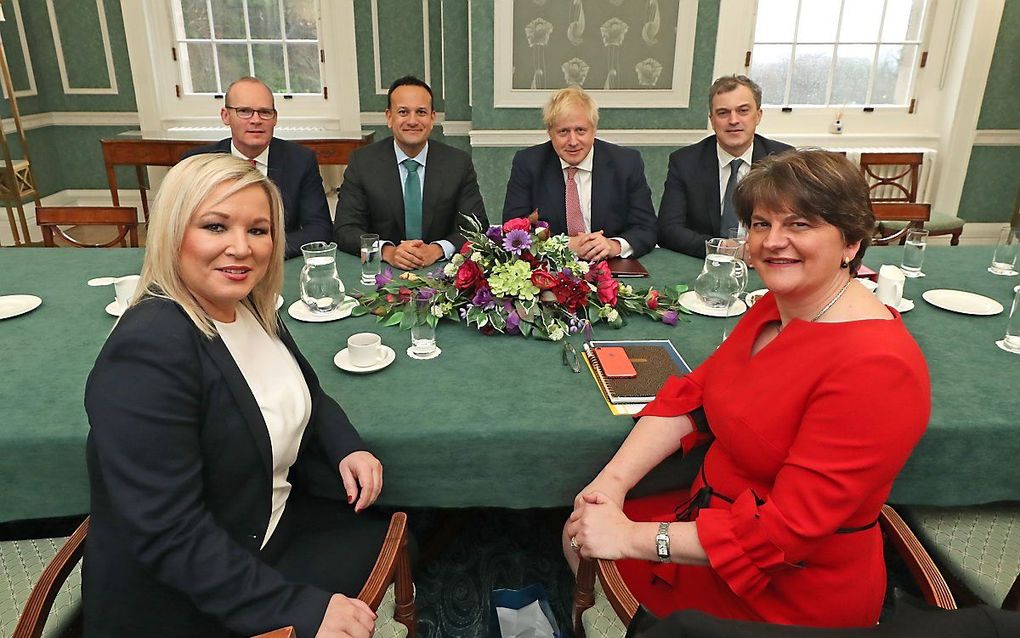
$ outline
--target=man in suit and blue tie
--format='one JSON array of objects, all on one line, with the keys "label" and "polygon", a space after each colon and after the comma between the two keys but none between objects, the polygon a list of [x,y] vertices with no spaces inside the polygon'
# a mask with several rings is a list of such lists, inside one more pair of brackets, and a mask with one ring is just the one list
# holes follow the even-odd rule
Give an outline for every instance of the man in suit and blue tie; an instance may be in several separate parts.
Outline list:
[{"label": "man in suit and blue tie", "polygon": [[261,172],[272,180],[280,190],[283,199],[286,242],[285,259],[301,255],[300,245],[315,241],[330,242],[332,223],[319,169],[314,152],[300,144],[272,137],[278,118],[272,92],[263,82],[253,77],[243,77],[233,82],[228,88],[220,114],[224,124],[230,127],[232,137],[186,152],[182,158],[204,153],[228,153],[249,161]]},{"label": "man in suit and blue tie", "polygon": [[360,235],[368,233],[380,235],[382,260],[406,271],[426,267],[442,259],[449,259],[466,241],[458,230],[466,223],[465,215],[476,218],[483,229],[488,223],[472,162],[468,153],[429,138],[435,119],[431,87],[418,78],[407,76],[394,81],[389,90],[386,119],[393,136],[358,150],[351,155],[339,193],[334,232],[338,247],[356,256],[360,251]]},{"label": "man in suit and blue tie", "polygon": [[655,215],[641,157],[638,151],[619,146],[597,139],[598,109],[593,99],[578,87],[567,87],[556,92],[545,107],[543,116],[550,141],[518,152],[514,157],[503,209],[503,220],[526,216],[537,210],[540,219],[549,223],[552,234],[569,234],[571,247],[582,259],[593,260],[615,257],[638,257],[652,250],[656,242]]},{"label": "man in suit and blue tie", "polygon": [[718,78],[710,88],[710,122],[715,133],[698,143],[679,149],[670,155],[667,176],[658,216],[658,242],[660,246],[697,257],[705,257],[705,240],[714,237],[726,237],[729,229],[739,227],[731,197],[738,181],[749,171],[752,164],[765,156],[791,149],[789,145],[757,135],[755,131],[762,118],[761,89],[755,82],[743,75],[731,75]]}]

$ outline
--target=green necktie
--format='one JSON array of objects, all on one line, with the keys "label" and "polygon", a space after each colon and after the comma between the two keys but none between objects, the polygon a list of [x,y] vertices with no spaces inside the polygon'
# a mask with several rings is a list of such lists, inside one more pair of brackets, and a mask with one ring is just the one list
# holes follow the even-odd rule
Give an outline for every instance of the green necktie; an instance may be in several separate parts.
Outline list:
[{"label": "green necktie", "polygon": [[422,239],[422,234],[421,222],[422,218],[422,191],[418,172],[419,165],[417,161],[409,158],[402,162],[408,173],[404,185],[405,233],[405,239]]}]

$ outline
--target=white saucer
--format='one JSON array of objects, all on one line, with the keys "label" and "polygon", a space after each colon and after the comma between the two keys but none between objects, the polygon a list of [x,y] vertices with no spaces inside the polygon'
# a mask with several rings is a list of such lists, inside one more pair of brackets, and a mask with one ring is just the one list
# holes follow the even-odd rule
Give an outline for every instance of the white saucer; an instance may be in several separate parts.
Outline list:
[{"label": "white saucer", "polygon": [[276,302],[275,309],[278,310],[283,306],[284,302],[284,298],[280,295],[278,293]]},{"label": "white saucer", "polygon": [[1020,352],[1012,350],[1006,347],[1004,340],[998,340],[994,343],[1002,350],[1012,354],[1020,354]]},{"label": "white saucer", "polygon": [[752,306],[763,296],[768,292],[768,288],[762,288],[749,292],[744,295],[744,300],[748,308]]},{"label": "white saucer", "polygon": [[946,289],[936,289],[923,292],[921,297],[929,303],[937,307],[947,310],[964,314],[989,316],[998,314],[1003,311],[1003,307],[999,302],[984,296],[965,291]]},{"label": "white saucer", "polygon": [[362,367],[355,366],[350,362],[348,349],[344,348],[335,355],[333,360],[335,365],[342,370],[353,373],[361,374],[374,372],[385,368],[395,360],[395,351],[391,348],[385,345],[379,346],[383,352],[383,356],[381,360],[374,365]]},{"label": "white saucer", "polygon": [[33,295],[15,294],[17,295],[10,295],[0,296],[0,320],[15,317],[29,312],[35,309],[42,303],[42,299]]},{"label": "white saucer", "polygon": [[123,310],[118,302],[114,300],[105,307],[105,311],[112,316],[117,317],[121,317]]},{"label": "white saucer", "polygon": [[1018,286],[1014,287],[1013,291],[1016,293],[1016,292],[1020,292],[1020,285],[1016,285]]},{"label": "white saucer", "polygon": [[433,359],[437,357],[442,353],[441,349],[437,346],[433,352],[427,355],[423,355],[415,353],[412,346],[407,349],[406,353],[410,358],[418,360],[428,360]]},{"label": "white saucer", "polygon": [[1004,272],[996,271],[992,267],[988,267],[987,271],[994,275],[1001,276],[1015,276],[1019,274],[1017,270],[1012,270]]},{"label": "white saucer", "polygon": [[681,306],[697,314],[714,317],[735,317],[743,314],[747,309],[745,302],[738,299],[728,308],[713,308],[706,305],[701,301],[695,291],[689,291],[679,296],[679,302]]},{"label": "white saucer", "polygon": [[900,314],[902,314],[914,309],[915,305],[914,301],[906,298],[902,298],[896,309]]},{"label": "white saucer", "polygon": [[327,313],[313,313],[300,299],[291,304],[288,308],[287,312],[294,319],[305,322],[328,322],[346,318],[351,315],[352,309],[358,305],[358,301],[348,296],[337,308]]}]

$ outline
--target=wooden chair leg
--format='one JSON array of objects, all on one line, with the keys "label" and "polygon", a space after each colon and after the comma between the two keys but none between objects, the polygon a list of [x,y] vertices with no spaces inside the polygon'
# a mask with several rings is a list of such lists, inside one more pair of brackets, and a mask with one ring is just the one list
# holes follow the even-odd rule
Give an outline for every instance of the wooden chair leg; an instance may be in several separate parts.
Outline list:
[{"label": "wooden chair leg", "polygon": [[594,587],[596,575],[596,569],[594,561],[580,557],[576,578],[573,611],[573,619],[574,633],[577,638],[586,638],[580,614],[594,605]]}]

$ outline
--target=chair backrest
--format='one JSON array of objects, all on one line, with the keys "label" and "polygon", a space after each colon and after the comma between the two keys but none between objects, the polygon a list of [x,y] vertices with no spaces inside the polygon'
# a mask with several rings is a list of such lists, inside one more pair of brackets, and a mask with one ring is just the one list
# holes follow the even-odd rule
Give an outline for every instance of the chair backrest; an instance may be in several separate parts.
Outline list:
[{"label": "chair backrest", "polygon": [[931,205],[927,203],[903,203],[873,202],[871,206],[877,222],[892,221],[907,222],[907,225],[888,235],[881,235],[880,223],[873,238],[873,244],[884,245],[897,241],[904,237],[911,228],[922,228],[925,222],[930,219]]},{"label": "chair backrest", "polygon": [[51,608],[62,585],[80,559],[84,550],[84,543],[89,525],[89,518],[85,518],[45,568],[32,590],[16,625],[12,638],[37,638],[41,635]]},{"label": "chair backrest", "polygon": [[[111,247],[115,245],[138,247],[138,227],[137,212],[134,207],[90,207],[86,206],[62,207],[41,206],[35,209],[36,221],[42,232],[44,246],[55,247],[54,234],[58,235],[66,242],[77,247]],[[67,234],[60,226],[117,226],[118,235],[106,243],[89,243],[83,242]],[[130,241],[125,244],[125,237]]]},{"label": "chair backrest", "polygon": [[866,152],[860,154],[860,167],[869,185],[869,196],[872,202],[916,202],[920,178],[920,170],[923,160],[923,153],[876,153]]}]

